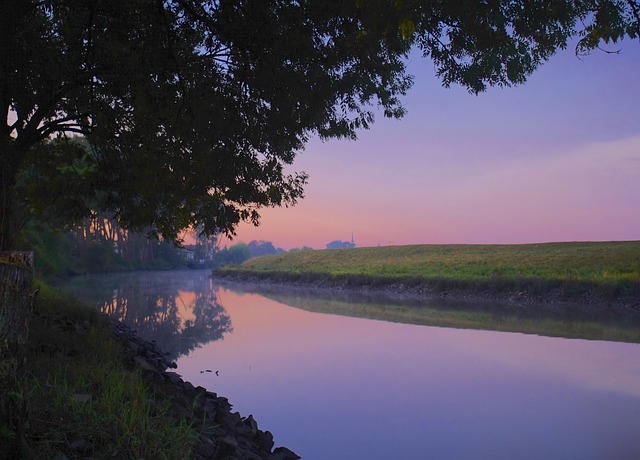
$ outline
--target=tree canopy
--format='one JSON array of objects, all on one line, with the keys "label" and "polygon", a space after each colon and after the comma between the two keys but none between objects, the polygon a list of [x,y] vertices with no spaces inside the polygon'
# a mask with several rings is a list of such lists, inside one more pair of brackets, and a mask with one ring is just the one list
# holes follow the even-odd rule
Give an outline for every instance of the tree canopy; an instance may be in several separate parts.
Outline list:
[{"label": "tree canopy", "polygon": [[401,100],[413,81],[405,71],[404,59],[414,46],[422,50],[445,85],[462,84],[475,94],[490,85],[521,84],[535,68],[577,35],[581,52],[592,50],[601,44],[639,36],[639,2],[619,0],[439,1],[397,0],[5,0],[0,3],[0,250],[12,247],[16,231],[32,212],[47,213],[68,222],[88,215],[91,210],[110,211],[125,228],[147,231],[174,240],[182,228],[198,228],[205,234],[232,233],[240,220],[258,224],[260,207],[291,205],[302,197],[307,174],[285,172],[311,136],[355,138],[357,130],[370,126],[378,109],[387,117],[401,117],[404,112]]}]

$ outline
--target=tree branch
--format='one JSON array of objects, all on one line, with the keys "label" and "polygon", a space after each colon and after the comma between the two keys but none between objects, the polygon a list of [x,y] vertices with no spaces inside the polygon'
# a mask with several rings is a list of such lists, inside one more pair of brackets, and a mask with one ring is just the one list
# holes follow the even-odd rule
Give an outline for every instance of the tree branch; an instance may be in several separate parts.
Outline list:
[{"label": "tree branch", "polygon": [[627,2],[631,9],[632,13],[636,20],[636,25],[635,29],[636,37],[640,42],[640,6],[637,1],[633,0],[627,0]]}]

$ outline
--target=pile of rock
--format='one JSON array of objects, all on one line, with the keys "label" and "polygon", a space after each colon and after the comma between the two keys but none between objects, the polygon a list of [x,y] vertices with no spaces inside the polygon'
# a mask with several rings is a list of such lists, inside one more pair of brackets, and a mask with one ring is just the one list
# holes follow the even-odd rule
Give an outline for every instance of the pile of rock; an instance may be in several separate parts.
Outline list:
[{"label": "pile of rock", "polygon": [[243,417],[237,412],[231,412],[232,407],[228,400],[202,387],[195,387],[189,382],[183,380],[179,374],[166,370],[176,367],[155,344],[143,340],[124,324],[115,321],[113,327],[115,335],[126,348],[129,362],[142,368],[145,377],[153,386],[162,400],[171,402],[170,414],[176,418],[192,420],[198,433],[198,444],[193,458],[198,460],[211,459],[244,460],[291,460],[301,458],[286,447],[275,447],[272,434],[268,431],[260,431],[253,416]]}]

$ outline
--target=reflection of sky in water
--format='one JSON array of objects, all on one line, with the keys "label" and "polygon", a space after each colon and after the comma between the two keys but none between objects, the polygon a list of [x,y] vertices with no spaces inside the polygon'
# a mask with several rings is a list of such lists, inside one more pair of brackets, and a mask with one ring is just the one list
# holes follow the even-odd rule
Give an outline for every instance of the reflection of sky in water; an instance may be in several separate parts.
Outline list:
[{"label": "reflection of sky in water", "polygon": [[[375,459],[436,458],[459,459],[496,458],[564,459],[640,458],[640,363],[640,345],[550,338],[528,335],[425,327],[311,313],[285,306],[260,296],[222,291],[218,297],[233,321],[234,332],[221,341],[208,344],[190,356],[180,360],[178,371],[195,383],[227,396],[243,416],[253,412],[263,429],[273,430],[277,443],[288,446],[307,459]],[[220,370],[220,376],[198,373],[203,367]]]},{"label": "reflection of sky in water", "polygon": [[[598,341],[558,339],[531,335],[426,327],[307,312],[255,295],[217,289],[205,273],[174,272],[167,274],[128,275],[119,280],[96,277],[89,286],[90,297],[96,298],[101,287],[113,293],[112,281],[130,283],[114,292],[127,292],[134,296],[125,302],[121,297],[118,312],[158,336],[159,346],[182,347],[186,331],[196,331],[195,343],[181,350],[191,353],[178,361],[178,371],[188,380],[225,396],[244,417],[254,413],[261,429],[274,432],[276,445],[287,445],[306,460],[345,459],[635,459],[640,457],[640,345]],[[200,372],[206,369],[218,370],[220,374]],[[141,311],[135,311],[137,302],[142,303]]]}]

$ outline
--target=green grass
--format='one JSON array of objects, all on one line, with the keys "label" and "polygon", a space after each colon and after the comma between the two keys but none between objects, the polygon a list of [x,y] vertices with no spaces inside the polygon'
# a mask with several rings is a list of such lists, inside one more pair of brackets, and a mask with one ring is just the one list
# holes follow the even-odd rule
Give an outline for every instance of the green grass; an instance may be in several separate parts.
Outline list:
[{"label": "green grass", "polygon": [[417,245],[357,248],[351,249],[310,251],[266,256],[247,261],[240,269],[262,271],[314,272],[332,275],[353,274],[394,277],[413,276],[428,278],[445,277],[464,280],[475,279],[490,279],[495,277],[515,279],[530,277],[552,280],[564,279],[593,281],[597,280],[640,281],[640,241],[626,242],[553,243],[521,245]]},{"label": "green grass", "polygon": [[636,292],[640,285],[640,241],[621,242],[586,242],[515,245],[423,245],[372,247],[336,250],[321,250],[273,255],[253,259],[236,268],[227,268],[225,272],[234,272],[259,274],[278,274],[292,277],[323,276],[338,279],[356,279],[360,277],[381,283],[400,282],[417,284],[428,283],[437,288],[487,288],[500,290],[523,289],[533,292],[547,289],[551,286],[562,286],[568,295],[573,287],[580,292],[585,286],[594,287],[607,296],[616,296],[630,290]]},{"label": "green grass", "polygon": [[189,423],[168,416],[168,403],[157,398],[152,388],[143,378],[140,372],[123,361],[123,347],[113,338],[103,317],[64,295],[41,285],[36,304],[36,312],[31,323],[26,369],[21,382],[22,394],[27,410],[24,434],[26,449],[35,458],[49,459],[61,451],[71,458],[88,456],[96,458],[188,458],[195,439],[193,428]]}]

